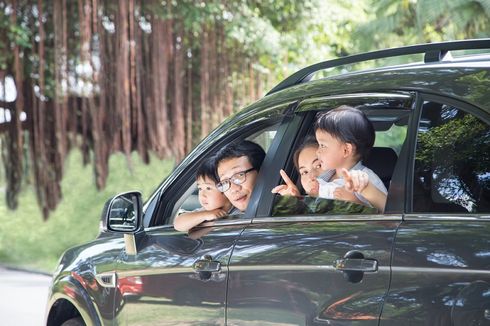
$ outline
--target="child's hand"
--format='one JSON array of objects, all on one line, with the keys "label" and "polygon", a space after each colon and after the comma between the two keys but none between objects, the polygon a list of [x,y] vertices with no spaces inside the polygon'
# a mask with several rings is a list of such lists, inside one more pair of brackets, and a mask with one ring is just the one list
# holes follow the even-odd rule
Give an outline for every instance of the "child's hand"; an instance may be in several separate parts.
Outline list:
[{"label": "child's hand", "polygon": [[359,170],[348,171],[347,169],[343,168],[342,171],[342,175],[345,182],[345,186],[344,186],[347,191],[360,193],[368,186],[369,182],[369,177],[367,173]]},{"label": "child's hand", "polygon": [[288,195],[298,197],[302,196],[301,195],[299,190],[296,186],[288,176],[285,171],[281,169],[280,172],[281,177],[282,177],[286,184],[277,186],[270,191],[273,193],[277,193],[283,196]]},{"label": "child's hand", "polygon": [[347,190],[343,187],[338,187],[333,191],[334,199],[358,203],[359,201],[352,191],[349,191]]},{"label": "child's hand", "polygon": [[208,212],[210,213],[209,215],[206,219],[206,221],[211,221],[219,219],[224,217],[228,215],[228,212],[220,208],[215,209]]}]

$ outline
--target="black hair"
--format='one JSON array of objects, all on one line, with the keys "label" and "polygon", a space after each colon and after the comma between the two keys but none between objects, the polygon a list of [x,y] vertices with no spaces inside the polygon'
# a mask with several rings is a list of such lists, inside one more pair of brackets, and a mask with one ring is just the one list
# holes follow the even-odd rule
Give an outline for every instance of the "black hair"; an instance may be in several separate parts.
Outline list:
[{"label": "black hair", "polygon": [[219,149],[215,156],[214,163],[215,161],[215,177],[219,180],[217,169],[219,162],[229,159],[242,157],[246,156],[256,171],[259,171],[265,157],[265,152],[261,146],[251,141],[245,140],[241,140],[243,141],[233,142],[226,145],[223,148]]},{"label": "black hair", "polygon": [[219,182],[216,178],[215,171],[215,162],[214,158],[206,158],[200,165],[197,170],[196,175],[196,179],[208,177],[209,178],[215,182]]},{"label": "black hair", "polygon": [[313,135],[308,135],[303,141],[296,149],[293,156],[293,161],[296,168],[299,172],[299,162],[298,162],[301,151],[306,148],[313,147],[318,147],[318,143],[316,139]]},{"label": "black hair", "polygon": [[328,133],[334,137],[345,143],[349,143],[355,146],[356,153],[361,160],[365,159],[368,155],[371,148],[373,147],[375,138],[375,131],[372,124],[362,110],[345,105],[343,105],[327,112],[322,112],[317,115],[316,121],[314,127],[315,131],[320,130]]}]

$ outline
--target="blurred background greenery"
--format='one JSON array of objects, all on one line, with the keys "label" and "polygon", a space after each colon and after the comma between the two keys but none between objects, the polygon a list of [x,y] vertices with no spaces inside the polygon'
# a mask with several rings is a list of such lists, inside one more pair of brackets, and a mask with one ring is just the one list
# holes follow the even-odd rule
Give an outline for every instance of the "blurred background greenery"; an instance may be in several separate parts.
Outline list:
[{"label": "blurred background greenery", "polygon": [[[152,159],[149,165],[144,164],[136,154],[132,154],[133,166],[129,170],[125,155],[117,154],[112,156],[109,163],[110,171],[107,185],[102,191],[98,191],[95,186],[92,167],[87,165],[83,167],[81,151],[72,151],[67,158],[66,165],[66,173],[62,182],[63,200],[47,221],[43,219],[42,214],[36,201],[35,192],[31,186],[25,186],[20,195],[18,209],[13,211],[7,209],[4,201],[0,201],[0,264],[48,272],[52,272],[57,264],[57,260],[67,248],[93,239],[97,236],[102,208],[107,199],[121,192],[131,190],[140,190],[146,199],[171,170],[174,164],[173,160],[164,160]],[[5,193],[4,187],[0,192]]]},{"label": "blurred background greenery", "polygon": [[[43,270],[51,272],[62,252],[69,247],[92,239],[97,235],[101,209],[106,199],[119,192],[137,188],[146,199],[179,161],[213,128],[229,115],[262,96],[278,82],[300,68],[321,61],[373,50],[422,43],[485,37],[490,37],[490,0],[461,0],[443,1],[421,0],[311,0],[163,1],[155,0],[97,1],[0,0],[0,166],[0,195],[7,200],[0,200],[0,263]],[[380,65],[397,64],[422,59],[411,56],[341,67],[320,76]],[[119,44],[127,44],[128,48],[120,49]]]}]

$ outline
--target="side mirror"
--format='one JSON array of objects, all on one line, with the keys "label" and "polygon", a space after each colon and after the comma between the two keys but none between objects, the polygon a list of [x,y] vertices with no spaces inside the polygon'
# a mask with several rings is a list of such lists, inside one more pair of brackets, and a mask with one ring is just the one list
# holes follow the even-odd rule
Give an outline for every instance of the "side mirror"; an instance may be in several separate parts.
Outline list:
[{"label": "side mirror", "polygon": [[142,196],[140,192],[132,191],[117,195],[106,202],[103,211],[103,226],[109,231],[124,233],[133,233],[138,230],[141,224],[142,214]]}]

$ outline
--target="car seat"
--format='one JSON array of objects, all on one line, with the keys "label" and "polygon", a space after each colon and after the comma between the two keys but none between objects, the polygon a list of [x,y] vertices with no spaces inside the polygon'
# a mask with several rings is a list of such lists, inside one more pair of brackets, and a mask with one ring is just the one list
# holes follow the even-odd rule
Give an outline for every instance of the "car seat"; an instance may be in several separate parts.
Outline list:
[{"label": "car seat", "polygon": [[386,147],[373,147],[370,152],[368,158],[364,160],[363,164],[369,168],[375,173],[377,174],[384,184],[387,190],[389,190],[389,187],[392,176],[398,157],[396,153],[392,148]]}]

